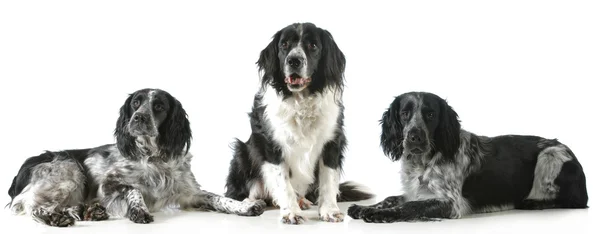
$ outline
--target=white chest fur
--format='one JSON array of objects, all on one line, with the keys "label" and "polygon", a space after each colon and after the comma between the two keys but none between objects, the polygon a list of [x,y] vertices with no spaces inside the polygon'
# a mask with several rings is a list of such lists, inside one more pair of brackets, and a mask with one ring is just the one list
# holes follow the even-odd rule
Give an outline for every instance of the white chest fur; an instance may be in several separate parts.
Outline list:
[{"label": "white chest fur", "polygon": [[318,162],[324,145],[334,137],[340,110],[340,106],[337,104],[335,92],[328,90],[320,94],[308,96],[297,94],[284,100],[282,97],[277,95],[273,89],[269,88],[265,92],[262,101],[263,105],[266,105],[265,116],[265,120],[269,125],[274,139],[278,144],[281,149],[286,169],[290,171],[292,175],[291,180],[292,185],[297,192],[303,195],[307,188],[314,180],[314,169]]}]

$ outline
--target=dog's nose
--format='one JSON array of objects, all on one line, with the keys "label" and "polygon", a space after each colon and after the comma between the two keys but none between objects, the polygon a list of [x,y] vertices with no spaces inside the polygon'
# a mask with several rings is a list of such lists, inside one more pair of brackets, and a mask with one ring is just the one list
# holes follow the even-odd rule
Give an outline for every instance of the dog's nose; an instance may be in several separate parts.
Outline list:
[{"label": "dog's nose", "polygon": [[417,129],[411,129],[408,134],[408,139],[411,143],[420,144],[423,142],[423,134],[421,130]]},{"label": "dog's nose", "polygon": [[143,123],[147,122],[148,118],[149,120],[149,115],[147,114],[139,113],[135,113],[133,116],[133,120],[136,122]]},{"label": "dog's nose", "polygon": [[288,58],[287,62],[289,66],[291,66],[293,68],[298,68],[302,66],[304,59],[300,57],[290,57],[292,58]]}]

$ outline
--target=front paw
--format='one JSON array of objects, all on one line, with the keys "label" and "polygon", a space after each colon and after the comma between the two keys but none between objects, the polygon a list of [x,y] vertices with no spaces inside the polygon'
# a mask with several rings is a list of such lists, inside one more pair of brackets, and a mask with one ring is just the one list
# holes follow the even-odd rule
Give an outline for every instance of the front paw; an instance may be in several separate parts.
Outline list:
[{"label": "front paw", "polygon": [[344,219],[344,214],[338,210],[337,209],[333,209],[328,211],[320,212],[319,216],[321,221],[330,222],[342,222]]},{"label": "front paw", "polygon": [[347,212],[350,217],[354,219],[362,219],[363,215],[363,213],[365,210],[370,208],[371,207],[362,206],[354,204],[349,207]]},{"label": "front paw", "polygon": [[287,224],[292,224],[296,225],[301,224],[305,222],[305,218],[299,215],[293,213],[290,213],[282,215],[281,220],[282,223]]},{"label": "front paw", "polygon": [[138,223],[145,224],[153,222],[153,216],[146,211],[141,208],[136,208],[130,208],[129,211],[129,219],[135,223]]},{"label": "front paw", "polygon": [[107,220],[109,217],[107,213],[106,212],[106,208],[99,204],[99,203],[95,203],[86,209],[84,216],[84,220],[87,221],[98,221]]},{"label": "front paw", "polygon": [[263,200],[256,200],[258,201],[246,202],[251,204],[250,205],[244,212],[243,212],[239,215],[246,216],[260,216],[264,211],[267,205]]},{"label": "front paw", "polygon": [[390,223],[398,221],[394,217],[394,215],[389,212],[387,212],[380,210],[374,209],[370,208],[372,209],[363,209],[362,214],[362,218],[364,222],[371,223]]}]

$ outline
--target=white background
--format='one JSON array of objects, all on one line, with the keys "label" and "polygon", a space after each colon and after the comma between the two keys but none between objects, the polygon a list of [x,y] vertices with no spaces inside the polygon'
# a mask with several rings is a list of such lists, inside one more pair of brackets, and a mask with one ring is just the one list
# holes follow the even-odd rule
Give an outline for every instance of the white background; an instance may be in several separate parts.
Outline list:
[{"label": "white background", "polygon": [[[482,135],[529,134],[558,139],[572,148],[583,165],[587,176],[591,208],[583,211],[509,212],[471,221],[447,221],[431,224],[368,225],[367,231],[374,227],[393,230],[408,228],[431,231],[440,225],[445,232],[470,225],[479,225],[485,233],[489,227],[506,227],[504,223],[521,223],[517,230],[545,228],[560,232],[555,226],[585,229],[593,213],[598,180],[597,163],[598,99],[596,79],[600,78],[600,4],[596,1],[355,1],[280,1],[4,1],[0,3],[0,124],[0,143],[2,162],[0,166],[0,188],[6,191],[23,161],[46,150],[86,148],[114,142],[113,131],[120,107],[129,93],[142,88],[162,88],[178,98],[190,116],[194,138],[192,146],[194,172],[205,189],[222,194],[231,154],[230,144],[235,136],[245,141],[250,133],[248,116],[259,79],[256,63],[260,52],[269,42],[276,31],[293,22],[311,22],[330,31],[347,58],[345,102],[346,128],[349,145],[346,155],[343,180],[353,180],[366,185],[379,195],[377,200],[400,191],[399,165],[384,157],[379,147],[380,117],[394,97],[407,91],[430,91],[446,98],[459,114],[465,129]],[[260,224],[248,218],[214,214],[187,214],[178,216],[182,221],[178,226],[197,223],[217,217],[218,221],[206,222],[212,230],[220,227],[219,222],[230,222],[229,227],[268,225],[276,226],[276,211],[268,211]],[[313,221],[304,230],[315,228],[361,232],[362,220],[349,220],[338,226]],[[171,226],[150,228],[132,225],[125,230],[162,230]],[[186,221],[186,216],[201,215],[202,218]],[[103,229],[108,224],[84,224]],[[27,218],[21,225],[36,225]],[[9,196],[5,193],[0,201],[9,202]],[[129,226],[129,221],[112,221]],[[170,225],[164,220],[155,225]]]}]

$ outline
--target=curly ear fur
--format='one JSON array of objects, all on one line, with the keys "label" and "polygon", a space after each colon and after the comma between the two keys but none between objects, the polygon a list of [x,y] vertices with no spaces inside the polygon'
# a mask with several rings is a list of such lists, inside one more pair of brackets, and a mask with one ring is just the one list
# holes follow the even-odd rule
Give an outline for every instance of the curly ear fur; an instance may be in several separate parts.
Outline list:
[{"label": "curly ear fur", "polygon": [[121,107],[119,113],[119,117],[116,123],[116,127],[114,132],[117,142],[117,147],[123,156],[128,157],[134,157],[137,153],[137,147],[135,142],[135,138],[129,134],[128,127],[129,122],[132,115],[130,104],[134,94],[130,94],[123,105]]},{"label": "curly ear fur", "polygon": [[344,75],[346,63],[345,55],[343,53],[339,48],[335,42],[331,33],[323,29],[321,34],[322,50],[322,56],[319,62],[317,73],[321,78],[319,79],[315,79],[314,82],[320,82],[322,83],[314,86],[318,87],[325,87],[329,86],[334,87],[339,90],[343,90],[344,84]]},{"label": "curly ear fur", "polygon": [[[282,31],[278,31],[272,38],[272,40],[267,46],[267,47],[262,50],[260,54],[259,59],[256,63],[259,67],[259,71],[263,71],[264,72],[261,83],[263,87],[265,87],[275,80],[275,76],[284,76],[280,68],[279,60],[278,56],[279,46],[279,42]],[[281,89],[276,91],[282,91]]]},{"label": "curly ear fur", "polygon": [[159,127],[158,146],[161,152],[171,156],[178,155],[185,149],[184,155],[187,154],[191,145],[192,134],[187,114],[179,101],[166,92],[171,107],[167,118]]},{"label": "curly ear fur", "polygon": [[453,157],[458,151],[460,144],[460,133],[461,125],[459,121],[457,113],[453,109],[446,101],[440,98],[439,101],[440,107],[439,124],[435,131],[434,141],[435,141],[436,150],[442,153],[446,157]]},{"label": "curly ear fur", "polygon": [[388,109],[383,113],[382,118],[380,122],[382,129],[380,141],[380,145],[382,148],[385,155],[393,161],[401,160],[400,159],[402,156],[404,150],[403,145],[404,136],[403,135],[403,127],[401,123],[399,113],[401,96],[395,98]]}]

